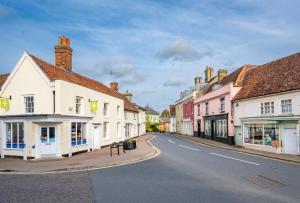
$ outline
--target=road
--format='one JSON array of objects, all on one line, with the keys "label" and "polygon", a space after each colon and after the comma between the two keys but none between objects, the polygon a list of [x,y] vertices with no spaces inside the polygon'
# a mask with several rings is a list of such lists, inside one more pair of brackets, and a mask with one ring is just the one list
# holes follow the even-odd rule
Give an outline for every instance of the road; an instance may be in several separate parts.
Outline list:
[{"label": "road", "polygon": [[152,142],[162,153],[154,159],[129,165],[93,171],[63,174],[35,175],[0,175],[0,202],[100,202],[252,202],[295,202],[300,203],[300,165],[293,164],[245,154],[213,148],[201,145],[172,136],[167,134],[158,134]]}]

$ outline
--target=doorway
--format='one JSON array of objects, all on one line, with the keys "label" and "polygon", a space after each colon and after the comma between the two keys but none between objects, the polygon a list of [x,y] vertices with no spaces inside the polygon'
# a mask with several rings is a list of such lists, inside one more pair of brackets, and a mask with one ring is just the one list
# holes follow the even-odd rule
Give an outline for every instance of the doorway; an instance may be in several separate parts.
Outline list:
[{"label": "doorway", "polygon": [[56,155],[57,153],[57,131],[56,127],[52,126],[43,126],[41,127],[40,128],[40,148],[39,146],[41,156],[46,155]]},{"label": "doorway", "polygon": [[200,137],[201,135],[201,120],[197,120],[197,136]]},{"label": "doorway", "polygon": [[296,127],[295,129],[291,128],[288,129],[284,129],[283,131],[284,137],[285,149],[285,153],[287,154],[298,155],[299,153],[299,143],[297,133]]},{"label": "doorway", "polygon": [[212,133],[211,136],[212,134],[211,139],[214,140],[215,139],[216,129],[216,121],[214,120],[211,121],[212,123],[211,122],[212,126]]}]

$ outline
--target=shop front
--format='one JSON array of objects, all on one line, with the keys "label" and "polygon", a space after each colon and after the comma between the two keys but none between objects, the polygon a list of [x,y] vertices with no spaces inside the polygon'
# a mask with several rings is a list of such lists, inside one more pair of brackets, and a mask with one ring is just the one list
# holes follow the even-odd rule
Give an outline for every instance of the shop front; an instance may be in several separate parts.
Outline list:
[{"label": "shop front", "polygon": [[230,144],[234,144],[234,136],[229,135],[229,129],[228,118],[228,114],[223,114],[221,115],[205,116],[204,119],[204,138],[210,139],[225,143]]},{"label": "shop front", "polygon": [[274,119],[266,120],[268,119],[250,120],[252,119],[242,120],[242,134],[243,146],[247,148],[257,149],[260,150],[277,153],[282,153],[298,155],[300,154],[299,147],[299,121],[290,119],[291,120],[283,120],[279,118],[278,120]]}]

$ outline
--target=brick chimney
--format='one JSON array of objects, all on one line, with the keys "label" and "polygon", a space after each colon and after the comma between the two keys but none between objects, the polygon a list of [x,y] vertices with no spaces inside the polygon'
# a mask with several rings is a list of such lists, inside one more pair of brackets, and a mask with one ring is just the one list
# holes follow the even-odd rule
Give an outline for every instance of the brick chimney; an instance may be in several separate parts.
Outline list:
[{"label": "brick chimney", "polygon": [[111,89],[115,91],[118,91],[118,83],[116,82],[111,82],[110,85]]},{"label": "brick chimney", "polygon": [[195,76],[194,83],[195,87],[194,87],[196,91],[200,90],[200,86],[202,82],[202,77],[197,76],[196,78]]},{"label": "brick chimney", "polygon": [[72,49],[70,46],[70,39],[65,36],[59,37],[58,42],[58,43],[55,47],[55,65],[58,67],[64,68],[66,70],[71,71],[72,69]]},{"label": "brick chimney", "polygon": [[123,95],[128,99],[126,100],[130,100],[128,101],[133,102],[133,94],[131,93],[127,90],[126,91]]},{"label": "brick chimney", "polygon": [[220,69],[218,72],[218,81],[221,81],[226,75],[227,77],[227,70],[225,69]]},{"label": "brick chimney", "polygon": [[214,69],[212,67],[208,67],[208,65],[205,70],[205,83],[208,83],[210,81],[214,74]]}]

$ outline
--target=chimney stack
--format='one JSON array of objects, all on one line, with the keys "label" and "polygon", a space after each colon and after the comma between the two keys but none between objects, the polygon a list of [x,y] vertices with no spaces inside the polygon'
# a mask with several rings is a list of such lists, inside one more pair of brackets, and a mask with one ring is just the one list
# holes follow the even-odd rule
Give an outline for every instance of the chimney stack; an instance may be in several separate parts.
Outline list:
[{"label": "chimney stack", "polygon": [[218,72],[218,81],[221,81],[226,75],[227,77],[227,70],[225,69],[220,69]]},{"label": "chimney stack", "polygon": [[118,83],[116,82],[111,82],[110,85],[111,89],[115,91],[118,91]]},{"label": "chimney stack", "polygon": [[128,91],[127,89],[126,91],[123,95],[127,98],[127,101],[128,99],[131,103],[132,101],[133,94]]},{"label": "chimney stack", "polygon": [[195,87],[194,87],[196,91],[200,90],[200,85],[202,82],[202,77],[196,76],[198,77],[195,77],[194,81]]},{"label": "chimney stack", "polygon": [[64,68],[66,70],[71,71],[72,69],[72,49],[70,46],[70,39],[65,36],[59,37],[58,42],[58,43],[55,47],[55,65],[58,67]]},{"label": "chimney stack", "polygon": [[210,81],[214,74],[214,69],[211,67],[207,66],[205,70],[205,83],[208,83]]}]

